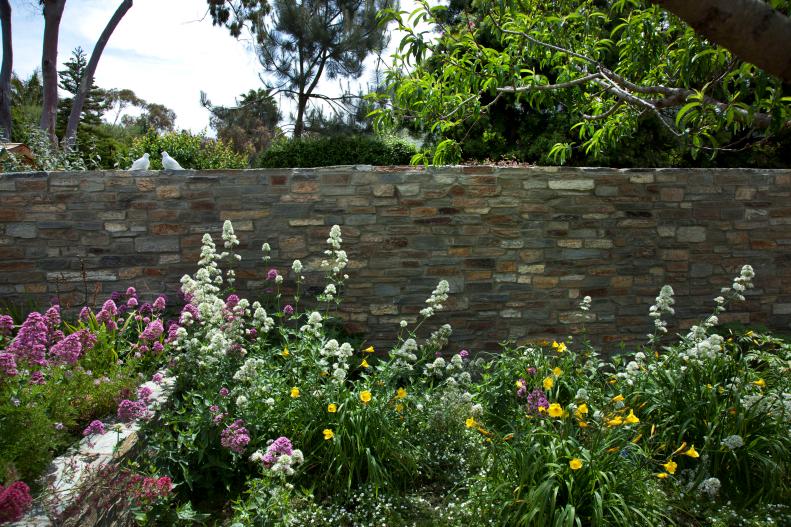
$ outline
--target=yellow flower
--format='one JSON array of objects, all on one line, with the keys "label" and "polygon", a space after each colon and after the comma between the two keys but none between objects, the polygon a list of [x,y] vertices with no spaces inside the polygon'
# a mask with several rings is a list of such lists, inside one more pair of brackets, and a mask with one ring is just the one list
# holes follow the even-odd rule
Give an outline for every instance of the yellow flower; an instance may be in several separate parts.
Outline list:
[{"label": "yellow flower", "polygon": [[686,448],[687,443],[686,442],[682,442],[681,446],[674,451],[671,455],[671,456],[677,454]]},{"label": "yellow flower", "polygon": [[369,366],[368,362],[364,359],[363,359],[360,365],[360,367],[364,368],[368,368]]},{"label": "yellow flower", "polygon": [[295,387],[292,387],[290,391],[290,395],[292,398],[296,398],[300,397],[300,392],[299,388]]},{"label": "yellow flower", "polygon": [[575,414],[578,417],[580,417],[588,414],[589,410],[586,404],[584,403],[577,407]]},{"label": "yellow flower", "polygon": [[578,424],[580,428],[586,428],[588,427],[588,423],[585,421],[579,421]]},{"label": "yellow flower", "polygon": [[641,438],[642,438],[643,434],[638,434],[638,435],[630,441],[634,444],[638,443]]},{"label": "yellow flower", "polygon": [[759,379],[753,382],[753,384],[754,384],[760,388],[764,388],[766,387],[766,383],[763,379]]},{"label": "yellow flower", "polygon": [[668,474],[664,472],[656,474],[656,476],[660,479],[664,479],[668,477]]},{"label": "yellow flower", "polygon": [[324,438],[325,440],[329,440],[333,438],[334,437],[334,433],[332,429],[324,429],[323,432]]},{"label": "yellow flower", "polygon": [[676,470],[677,466],[677,463],[671,460],[670,459],[667,463],[662,465],[669,474],[674,474]]},{"label": "yellow flower", "polygon": [[290,354],[287,346],[286,345],[281,353],[281,355],[284,357],[288,357]]},{"label": "yellow flower", "polygon": [[610,426],[618,426],[622,424],[623,424],[623,419],[619,416],[614,417],[614,418],[607,421],[607,425]]},{"label": "yellow flower", "polygon": [[398,402],[395,406],[395,410],[399,413],[403,412],[404,406],[403,404],[399,403]]},{"label": "yellow flower", "polygon": [[578,458],[572,458],[574,459],[570,460],[569,465],[572,470],[577,470],[581,468],[582,468],[583,464],[582,460]]},{"label": "yellow flower", "polygon": [[333,403],[332,403],[327,406],[327,411],[330,413],[336,413],[337,411],[337,405]]},{"label": "yellow flower", "polygon": [[558,342],[553,340],[552,344],[552,348],[557,349],[559,346]]},{"label": "yellow flower", "polygon": [[562,375],[563,371],[563,370],[558,367],[555,367],[552,371],[555,376],[558,377]]},{"label": "yellow flower", "polygon": [[360,392],[359,399],[365,404],[366,404],[371,401],[372,396],[371,392],[367,390]]},{"label": "yellow flower", "polygon": [[398,388],[396,396],[397,399],[404,399],[407,395],[407,391],[403,388]]},{"label": "yellow flower", "polygon": [[559,343],[555,341],[553,341],[552,346],[556,351],[556,352],[560,353],[565,352],[567,348],[564,342]]},{"label": "yellow flower", "polygon": [[627,416],[623,421],[627,424],[634,424],[639,422],[641,420],[634,415],[634,411],[630,410],[629,414]]},{"label": "yellow flower", "polygon": [[621,402],[625,399],[622,394],[619,394],[612,399],[613,402]]},{"label": "yellow flower", "polygon": [[563,415],[563,411],[560,405],[556,403],[552,403],[549,407],[548,412],[551,417],[560,417]]},{"label": "yellow flower", "polygon": [[368,353],[374,353],[375,351],[373,346],[369,346],[369,347],[361,351]]},{"label": "yellow flower", "polygon": [[549,390],[554,386],[554,380],[550,377],[548,377],[543,380],[543,385],[544,389]]},{"label": "yellow flower", "polygon": [[615,384],[617,383],[617,379],[616,378],[612,378],[607,382],[610,384]]},{"label": "yellow flower", "polygon": [[684,452],[684,455],[686,455],[693,458],[699,458],[699,454],[695,449],[693,444],[688,450]]},{"label": "yellow flower", "polygon": [[539,413],[542,413],[547,411],[547,408],[545,406],[541,405],[537,407],[539,408],[538,409]]},{"label": "yellow flower", "polygon": [[515,381],[515,384],[517,388],[520,388],[524,387],[524,382],[520,379]]},{"label": "yellow flower", "polygon": [[466,419],[465,424],[467,428],[472,428],[476,426],[476,422],[474,418],[473,417],[469,417],[471,418]]}]

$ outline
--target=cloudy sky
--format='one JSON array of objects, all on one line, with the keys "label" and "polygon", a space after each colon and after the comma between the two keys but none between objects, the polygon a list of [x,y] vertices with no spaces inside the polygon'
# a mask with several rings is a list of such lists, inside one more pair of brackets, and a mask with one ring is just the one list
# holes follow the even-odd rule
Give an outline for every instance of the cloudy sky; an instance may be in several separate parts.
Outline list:
[{"label": "cloudy sky", "polygon": [[[200,90],[206,91],[213,104],[231,105],[239,94],[263,86],[258,76],[261,71],[258,61],[246,42],[233,39],[224,28],[212,26],[211,18],[206,16],[206,0],[136,0],[114,32],[100,60],[96,74],[96,84],[103,88],[128,88],[147,101],[163,104],[177,112],[177,127],[198,131],[208,128],[209,113],[199,105]],[[90,55],[96,40],[118,5],[116,0],[67,0],[61,24],[58,59],[61,64],[69,58],[73,49],[79,45]],[[24,78],[40,67],[43,29],[43,20],[37,0],[11,0],[14,53],[14,71]],[[338,92],[337,81],[320,86],[325,94]],[[282,99],[283,115],[288,116],[289,103]],[[360,79],[365,82],[370,76],[369,72]]]}]

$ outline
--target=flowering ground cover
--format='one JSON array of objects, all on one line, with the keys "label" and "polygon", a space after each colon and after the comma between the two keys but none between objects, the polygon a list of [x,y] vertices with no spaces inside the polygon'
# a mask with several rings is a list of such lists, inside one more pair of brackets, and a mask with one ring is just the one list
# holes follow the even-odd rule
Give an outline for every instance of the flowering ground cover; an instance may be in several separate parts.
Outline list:
[{"label": "flowering ground cover", "polygon": [[[295,260],[290,270],[270,270],[274,293],[252,302],[233,293],[236,238],[230,223],[224,225],[222,251],[205,235],[198,272],[181,280],[187,303],[173,332],[173,372],[179,380],[170,408],[143,429],[144,450],[139,462],[151,472],[172,478],[174,491],[137,514],[147,524],[278,525],[472,525],[537,526],[572,525],[780,525],[791,521],[789,482],[791,404],[790,345],[778,338],[748,331],[721,331],[718,317],[752,287],[753,270],[747,265],[713,302],[711,315],[673,340],[668,334],[674,302],[672,287],[666,285],[646,313],[655,321],[644,346],[605,360],[583,337],[517,346],[506,343],[499,355],[488,357],[465,350],[446,350],[452,327],[430,328],[431,320],[449,297],[448,282],[439,282],[416,321],[395,327],[391,350],[353,344],[327,330],[349,277],[339,227],[332,227],[322,267],[327,284],[314,307],[303,309],[303,264]],[[296,281],[294,298],[279,293],[285,279]],[[580,310],[596,309],[596,301],[584,298]]]},{"label": "flowering ground cover", "polygon": [[159,297],[151,303],[140,304],[137,292],[130,287],[125,293],[114,293],[97,312],[85,306],[74,323],[63,320],[60,305],[55,304],[43,313],[32,312],[18,325],[9,314],[0,316],[0,482],[0,522],[17,520],[30,505],[33,495],[42,490],[39,478],[52,459],[82,436],[106,433],[105,417],[116,415],[120,421],[146,417],[146,390],[136,393],[138,385],[163,363],[166,340],[162,319],[166,307],[164,297]]},{"label": "flowering ground cover", "polygon": [[[674,300],[672,287],[664,286],[647,312],[655,327],[644,346],[605,359],[583,336],[519,346],[508,343],[494,356],[446,348],[453,328],[430,326],[450,294],[448,282],[440,281],[415,322],[394,326],[393,346],[385,351],[354,342],[330,329],[348,277],[340,227],[331,228],[322,268],[326,281],[322,294],[305,309],[304,266],[296,260],[288,270],[271,268],[272,293],[251,302],[233,292],[237,240],[230,222],[225,222],[221,249],[205,234],[197,273],[181,279],[186,304],[166,337],[157,329],[177,382],[169,406],[142,425],[140,456],[126,467],[105,467],[102,479],[144,525],[300,526],[305,525],[467,526],[708,525],[788,525],[791,521],[789,474],[791,443],[791,344],[770,335],[722,329],[717,318],[752,287],[753,271],[748,265],[712,302],[711,315],[676,337],[670,337]],[[130,419],[145,418],[132,401],[117,408]],[[596,310],[596,300],[583,298],[580,311]],[[294,296],[282,294],[285,280],[294,281]],[[269,246],[263,245],[264,262],[269,261]]]}]

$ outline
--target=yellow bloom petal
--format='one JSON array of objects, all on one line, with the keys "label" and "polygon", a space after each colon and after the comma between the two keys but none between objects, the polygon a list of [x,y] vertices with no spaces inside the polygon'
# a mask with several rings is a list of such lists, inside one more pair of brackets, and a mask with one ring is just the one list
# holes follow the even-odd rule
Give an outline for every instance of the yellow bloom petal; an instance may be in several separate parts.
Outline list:
[{"label": "yellow bloom petal", "polygon": [[686,455],[693,458],[697,458],[700,457],[698,452],[695,449],[693,444],[688,450],[684,452],[684,455]]},{"label": "yellow bloom petal", "polygon": [[560,417],[563,415],[563,411],[562,407],[558,404],[556,403],[552,403],[549,407],[548,412],[551,417]]},{"label": "yellow bloom petal", "polygon": [[662,465],[669,474],[674,474],[677,468],[677,463],[671,460],[668,461],[668,462]]},{"label": "yellow bloom petal", "polygon": [[677,454],[686,448],[687,443],[686,442],[682,442],[681,446],[676,449],[671,455],[671,456]]},{"label": "yellow bloom petal", "polygon": [[290,391],[290,395],[292,398],[296,398],[300,397],[300,392],[299,388],[295,387],[292,387]]},{"label": "yellow bloom petal", "polygon": [[399,403],[398,402],[395,406],[395,410],[399,413],[403,412],[404,406],[403,404]]},{"label": "yellow bloom petal", "polygon": [[573,458],[575,459],[570,460],[569,465],[572,470],[578,470],[582,468],[583,464],[582,460],[578,458]]},{"label": "yellow bloom petal", "polygon": [[363,350],[363,352],[370,353],[374,353],[375,351],[373,346],[369,346],[369,347]]},{"label": "yellow bloom petal", "polygon": [[554,380],[550,377],[548,377],[543,380],[543,385],[544,389],[549,390],[554,386]]},{"label": "yellow bloom petal", "polygon": [[668,474],[664,472],[656,474],[657,477],[661,479],[664,479],[668,477]]},{"label": "yellow bloom petal", "polygon": [[366,404],[371,401],[372,397],[372,395],[370,391],[366,390],[360,393],[359,397],[361,401],[365,404]]},{"label": "yellow bloom petal", "polygon": [[617,416],[607,421],[607,425],[612,427],[613,426],[618,426],[622,424],[623,424],[623,419],[619,416]]},{"label": "yellow bloom petal", "polygon": [[558,377],[562,375],[563,371],[563,370],[558,367],[555,367],[552,371],[555,376]]},{"label": "yellow bloom petal", "polygon": [[578,424],[580,428],[586,428],[588,427],[588,423],[584,421],[579,421]]},{"label": "yellow bloom petal", "polygon": [[620,402],[625,400],[623,399],[625,399],[623,395],[620,394],[612,398],[613,403],[614,402]]},{"label": "yellow bloom petal", "polygon": [[552,344],[552,348],[557,349],[559,346],[558,342],[557,342],[553,340]]},{"label": "yellow bloom petal", "polygon": [[559,353],[565,352],[567,348],[565,344],[566,343],[560,343],[557,349],[555,350]]},{"label": "yellow bloom petal", "polygon": [[400,399],[404,399],[407,395],[407,391],[403,388],[398,388],[396,396],[396,398]]},{"label": "yellow bloom petal", "polygon": [[332,429],[324,429],[323,432],[324,438],[325,440],[329,440],[333,438],[334,437],[334,433]]},{"label": "yellow bloom petal", "polygon": [[467,428],[472,428],[476,426],[476,422],[474,418],[473,417],[469,417],[471,418],[466,419],[465,423]]},{"label": "yellow bloom petal", "polygon": [[333,403],[332,403],[327,406],[327,411],[330,413],[336,413],[337,411],[337,405]]},{"label": "yellow bloom petal", "polygon": [[761,388],[765,388],[766,387],[766,383],[763,379],[759,379],[755,381],[752,383]]},{"label": "yellow bloom petal", "polygon": [[640,422],[639,418],[634,415],[634,411],[630,410],[629,414],[627,416],[623,421],[627,424],[634,424]]},{"label": "yellow bloom petal", "polygon": [[575,414],[578,416],[580,416],[588,414],[589,410],[586,404],[584,403],[583,403],[576,409]]},{"label": "yellow bloom petal", "polygon": [[360,365],[363,368],[368,368],[369,366],[368,362],[364,359],[363,359]]},{"label": "yellow bloom petal", "polygon": [[287,346],[286,345],[281,353],[281,355],[284,357],[288,357],[290,354]]}]

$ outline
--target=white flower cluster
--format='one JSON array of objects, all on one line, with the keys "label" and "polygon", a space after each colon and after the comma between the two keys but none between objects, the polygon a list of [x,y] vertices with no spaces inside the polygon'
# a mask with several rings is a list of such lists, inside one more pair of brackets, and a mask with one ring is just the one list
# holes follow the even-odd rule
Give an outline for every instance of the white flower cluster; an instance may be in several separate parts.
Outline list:
[{"label": "white flower cluster", "polygon": [[656,339],[659,333],[667,333],[667,323],[661,319],[663,314],[674,314],[675,312],[672,306],[675,302],[673,297],[674,293],[672,287],[668,285],[664,285],[661,289],[659,294],[655,300],[655,304],[649,308],[649,317],[653,318],[655,330],[654,334],[648,334],[649,342],[653,343]]},{"label": "white flower cluster", "polygon": [[316,337],[318,337],[321,335],[322,325],[322,317],[320,313],[314,311],[309,314],[308,318],[307,323],[299,328],[302,333],[307,333]]},{"label": "white flower cluster", "polygon": [[253,324],[256,328],[258,330],[264,333],[268,333],[274,326],[274,320],[270,317],[268,315],[266,311],[257,300],[252,306],[254,310],[253,315]]},{"label": "white flower cluster", "polygon": [[268,262],[271,258],[270,254],[271,252],[271,247],[269,243],[263,243],[261,250],[263,254],[262,258],[264,262]]},{"label": "white flower cluster", "polygon": [[353,355],[353,347],[348,343],[339,344],[337,340],[331,339],[325,343],[320,352],[322,359],[318,360],[318,365],[323,368],[327,369],[331,366],[333,378],[340,382],[344,381],[348,372],[348,361]]},{"label": "white flower cluster", "polygon": [[580,301],[579,307],[581,311],[586,312],[590,310],[591,306],[592,300],[590,296],[585,296],[581,302]]},{"label": "white flower cluster", "polygon": [[298,275],[302,272],[303,268],[303,265],[300,260],[297,259],[293,261],[292,266],[292,270]]},{"label": "white flower cluster", "polygon": [[246,360],[233,376],[233,379],[241,383],[247,384],[251,384],[256,381],[267,368],[266,362],[262,359],[253,357]]},{"label": "white flower cluster", "polygon": [[342,274],[343,269],[348,265],[348,258],[346,252],[341,249],[342,238],[341,237],[341,228],[337,225],[332,225],[327,243],[331,248],[324,251],[324,254],[333,259],[332,261],[324,260],[321,263],[321,267],[330,268],[332,275],[336,277]]},{"label": "white flower cluster", "polygon": [[739,448],[743,446],[744,442],[743,438],[739,435],[732,435],[725,438],[721,441],[721,445],[729,449],[730,450],[734,450]]},{"label": "white flower cluster", "polygon": [[711,477],[706,479],[700,484],[699,489],[701,493],[706,495],[712,499],[716,498],[719,493],[721,487],[721,483],[719,479],[715,477]]},{"label": "white flower cluster", "polygon": [[680,353],[680,357],[684,360],[696,360],[701,364],[703,359],[714,359],[722,349],[722,345],[724,341],[723,337],[717,334],[713,334],[701,340],[694,341],[690,347]]},{"label": "white flower cluster", "polygon": [[[730,288],[724,288],[720,291],[724,294],[732,293],[735,298],[741,301],[745,300],[743,293],[748,289],[753,287],[752,281],[755,276],[753,268],[749,265],[744,265],[741,270],[739,276],[735,278]],[[724,304],[724,299],[717,304]]]},{"label": "white flower cluster", "polygon": [[417,360],[417,354],[418,346],[414,338],[409,338],[404,341],[400,347],[391,351],[390,356],[394,359],[393,366],[396,370],[413,371],[413,365]]},{"label": "white flower cluster", "polygon": [[[293,475],[295,472],[294,467],[303,463],[304,461],[304,456],[301,450],[297,449],[294,449],[291,454],[281,454],[277,456],[274,462],[269,469],[272,473],[282,473],[288,476]],[[250,456],[250,460],[255,463],[262,463],[264,460],[264,453],[260,450],[258,450]]]},{"label": "white flower cluster", "polygon": [[[232,224],[230,220],[225,220],[223,227],[222,238],[224,242],[224,248],[230,250],[239,245],[239,241],[235,234]],[[242,256],[236,255],[236,259],[240,260]]]},{"label": "white flower cluster", "polygon": [[434,313],[443,309],[443,303],[448,299],[449,283],[445,280],[441,280],[429,298],[425,302],[428,306],[420,311],[421,315],[427,318],[432,316]]},{"label": "white flower cluster", "polygon": [[445,324],[431,334],[430,337],[425,342],[422,347],[424,349],[429,349],[434,351],[438,351],[444,348],[447,344],[452,332],[452,328],[449,324]]},{"label": "white flower cluster", "polygon": [[744,396],[741,400],[742,405],[745,409],[754,413],[759,413],[773,415],[782,415],[787,423],[791,423],[791,393],[783,392],[782,394],[770,393],[766,395],[760,394],[752,394]]},{"label": "white flower cluster", "polygon": [[450,362],[441,357],[437,357],[433,362],[427,364],[424,368],[424,376],[440,379],[446,378],[447,385],[456,385],[460,384],[465,385],[471,383],[471,376],[469,372],[465,371],[465,367],[463,359],[460,354],[456,354],[451,357]]}]

